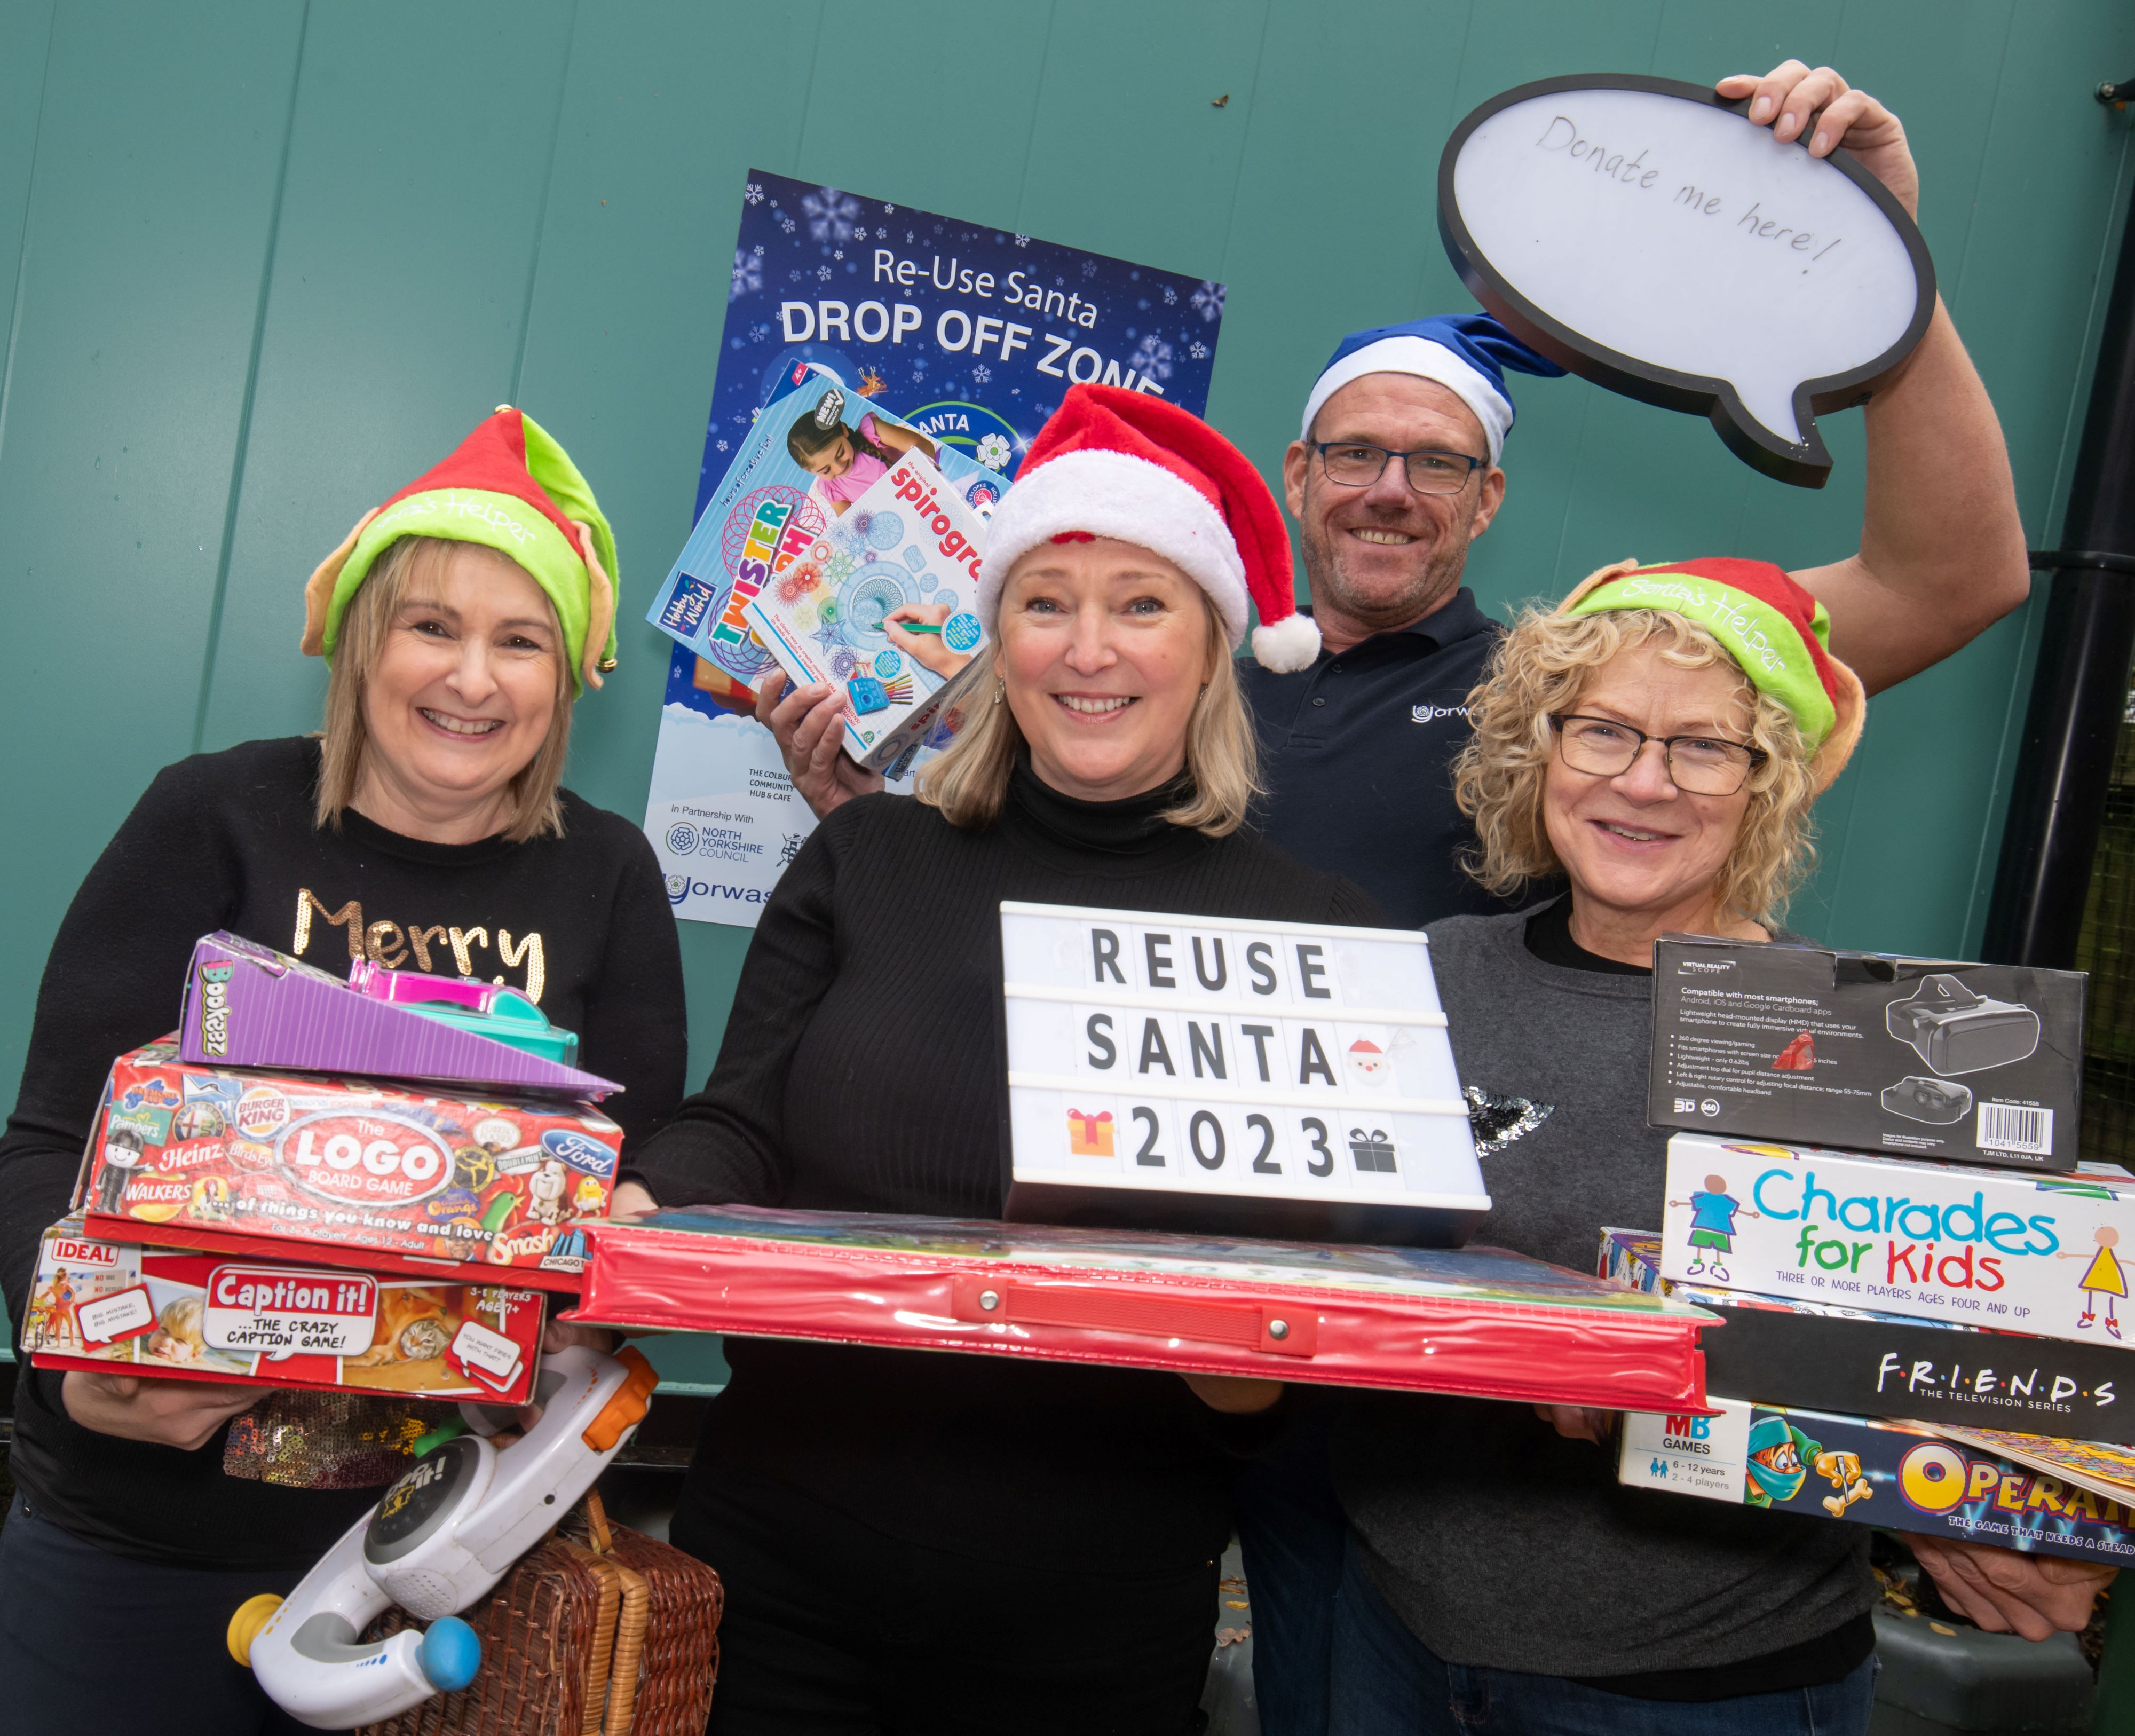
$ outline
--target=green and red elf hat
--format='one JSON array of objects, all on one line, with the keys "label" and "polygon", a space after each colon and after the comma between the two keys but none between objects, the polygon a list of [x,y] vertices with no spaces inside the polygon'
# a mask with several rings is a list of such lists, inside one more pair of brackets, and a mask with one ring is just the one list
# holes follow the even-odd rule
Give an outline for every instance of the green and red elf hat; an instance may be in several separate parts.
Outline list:
[{"label": "green and red elf hat", "polygon": [[1809,750],[1811,774],[1819,793],[1837,778],[1852,752],[1865,720],[1866,694],[1857,676],[1828,652],[1829,617],[1823,605],[1781,569],[1766,561],[1713,557],[1644,567],[1628,560],[1601,569],[1584,580],[1560,605],[1559,613],[1576,616],[1624,609],[1673,612],[1711,633],[1757,690],[1774,699],[1792,715]]},{"label": "green and red elf hat", "polygon": [[447,459],[364,516],[306,583],[303,653],[332,658],[346,607],[385,549],[403,536],[425,536],[480,544],[507,555],[529,574],[550,599],[568,647],[574,692],[603,685],[603,673],[616,667],[615,580],[617,567],[612,532],[587,482],[560,445],[530,417],[506,405],[481,423]]}]

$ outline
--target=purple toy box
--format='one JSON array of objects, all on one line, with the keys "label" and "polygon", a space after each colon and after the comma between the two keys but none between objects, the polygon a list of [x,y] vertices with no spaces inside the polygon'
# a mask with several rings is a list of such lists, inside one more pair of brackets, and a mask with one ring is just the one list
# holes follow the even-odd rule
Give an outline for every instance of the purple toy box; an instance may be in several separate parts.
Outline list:
[{"label": "purple toy box", "polygon": [[384,998],[256,943],[220,930],[198,941],[187,971],[179,1030],[180,1057],[187,1063],[222,1066],[288,1068],[329,1074],[346,1073],[458,1086],[474,1085],[595,1099],[622,1089],[615,1083],[482,1035]]}]

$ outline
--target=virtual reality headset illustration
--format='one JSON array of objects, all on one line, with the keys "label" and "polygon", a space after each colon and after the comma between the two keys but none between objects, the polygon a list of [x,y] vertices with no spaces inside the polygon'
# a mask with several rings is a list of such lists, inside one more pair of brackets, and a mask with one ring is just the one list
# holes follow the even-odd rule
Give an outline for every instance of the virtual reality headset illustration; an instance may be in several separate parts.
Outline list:
[{"label": "virtual reality headset illustration", "polygon": [[1910,1076],[1884,1089],[1880,1097],[1884,1110],[1915,1121],[1940,1125],[1953,1124],[1964,1119],[1973,1108],[1973,1095],[1965,1085],[1941,1079]]},{"label": "virtual reality headset illustration", "polygon": [[2040,1040],[2041,1021],[2037,1013],[2026,1006],[1979,996],[1953,973],[1937,973],[1926,976],[1912,997],[1888,1004],[1886,1025],[1891,1036],[1913,1047],[1934,1072],[1945,1075],[1965,1074],[2011,1064],[2031,1055]]}]

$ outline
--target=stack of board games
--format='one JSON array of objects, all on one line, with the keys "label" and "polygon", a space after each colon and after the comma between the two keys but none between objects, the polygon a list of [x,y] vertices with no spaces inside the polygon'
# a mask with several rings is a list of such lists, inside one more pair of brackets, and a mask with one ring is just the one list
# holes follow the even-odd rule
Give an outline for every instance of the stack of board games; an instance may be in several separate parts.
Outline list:
[{"label": "stack of board games", "polygon": [[1627,1484],[2113,1563],[2135,1559],[2135,1360],[2130,1360],[2129,1274],[2118,1250],[2135,1226],[2135,1178],[2118,1168],[2079,1162],[2081,976],[1797,948],[1668,940],[1657,948],[1653,1122],[1688,1127],[1669,1139],[1662,1233],[1605,1229],[1599,1270],[1628,1287],[1694,1303],[1725,1322],[1704,1336],[1712,1409],[1635,1414],[1625,1419],[1618,1475]]},{"label": "stack of board games", "polygon": [[[461,1264],[535,1288],[573,1290],[584,1258],[581,1221],[607,1215],[622,1135],[593,1102],[619,1087],[538,1053],[467,1028],[464,985],[447,979],[428,990],[414,973],[361,972],[354,985],[243,938],[218,933],[201,940],[188,966],[178,1035],[123,1055],[113,1065],[87,1151],[75,1202],[92,1236],[243,1255],[291,1257],[420,1278]],[[492,1025],[507,1040],[540,1015],[523,1003]],[[430,994],[448,1017],[428,1016]]]}]

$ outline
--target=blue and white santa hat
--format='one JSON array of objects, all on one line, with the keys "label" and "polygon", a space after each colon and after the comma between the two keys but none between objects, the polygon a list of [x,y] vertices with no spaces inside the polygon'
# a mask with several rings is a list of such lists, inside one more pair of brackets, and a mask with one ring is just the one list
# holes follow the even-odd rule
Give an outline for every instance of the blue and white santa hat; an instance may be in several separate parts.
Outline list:
[{"label": "blue and white santa hat", "polygon": [[1525,346],[1492,316],[1473,314],[1429,317],[1357,332],[1343,339],[1323,371],[1306,401],[1300,439],[1310,442],[1314,418],[1332,395],[1353,381],[1372,373],[1401,373],[1435,381],[1454,392],[1475,414],[1485,434],[1491,464],[1500,462],[1504,439],[1515,420],[1515,409],[1505,387],[1503,372],[1508,368],[1544,377],[1559,377],[1566,371]]}]

